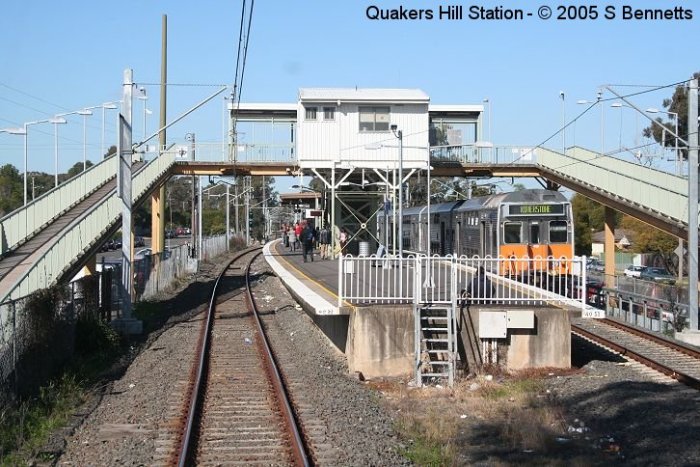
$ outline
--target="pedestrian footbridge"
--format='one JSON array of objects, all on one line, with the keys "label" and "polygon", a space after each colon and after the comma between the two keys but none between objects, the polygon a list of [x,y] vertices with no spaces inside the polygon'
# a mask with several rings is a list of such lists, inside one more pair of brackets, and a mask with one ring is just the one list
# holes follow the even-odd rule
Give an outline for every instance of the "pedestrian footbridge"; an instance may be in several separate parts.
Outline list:
[{"label": "pedestrian footbridge", "polygon": [[[73,274],[94,254],[101,243],[119,227],[121,204],[116,194],[117,157],[110,157],[32,202],[0,219],[0,302],[25,296]],[[454,147],[448,151],[443,147],[431,152],[431,165],[435,176],[536,176],[581,193],[605,205],[633,216],[673,235],[686,237],[688,227],[688,179],[609,157],[580,148],[573,148],[564,154],[542,148],[490,148],[488,152],[479,152],[476,148]],[[152,161],[135,164],[133,170],[132,198],[138,205],[173,174],[242,174],[287,175],[305,170],[294,160],[247,160],[242,162],[220,161],[185,161],[177,159],[175,152],[165,152]]]}]

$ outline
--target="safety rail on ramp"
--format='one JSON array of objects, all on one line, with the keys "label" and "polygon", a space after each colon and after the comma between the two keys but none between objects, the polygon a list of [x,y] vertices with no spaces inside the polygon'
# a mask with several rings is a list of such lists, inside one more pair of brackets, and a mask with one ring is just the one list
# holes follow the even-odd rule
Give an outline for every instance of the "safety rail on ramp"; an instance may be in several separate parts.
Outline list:
[{"label": "safety rail on ramp", "polygon": [[688,183],[687,179],[661,171],[611,157],[602,157],[598,154],[581,148],[571,148],[566,155],[543,148],[538,148],[537,164],[547,170],[577,181],[609,196],[623,199],[633,206],[651,211],[658,216],[668,218],[675,223],[688,226],[688,200],[687,195]]},{"label": "safety rail on ramp", "polygon": [[[111,195],[92,207],[73,222],[50,242],[27,259],[32,263],[11,286],[0,292],[0,303],[9,298],[13,299],[28,295],[37,290],[49,286],[59,278],[75,263],[81,259],[119,218],[121,214],[121,201],[116,197],[116,189]],[[132,180],[132,199],[138,200],[171,168],[175,157],[173,153],[165,153],[148,163]]]},{"label": "safety rail on ramp", "polygon": [[37,198],[26,205],[19,208],[0,219],[0,257],[12,250],[29,239],[46,225],[88,196],[111,179],[115,177],[118,158],[114,156],[110,156],[50,191]]}]

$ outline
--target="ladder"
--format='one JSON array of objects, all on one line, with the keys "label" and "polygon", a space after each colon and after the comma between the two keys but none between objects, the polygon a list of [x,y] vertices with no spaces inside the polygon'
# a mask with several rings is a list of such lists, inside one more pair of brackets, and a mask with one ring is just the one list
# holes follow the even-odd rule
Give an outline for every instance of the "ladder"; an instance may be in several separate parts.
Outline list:
[{"label": "ladder", "polygon": [[447,380],[450,387],[454,383],[457,348],[456,315],[456,304],[454,300],[451,304],[443,303],[439,304],[427,303],[419,304],[414,302],[415,334],[415,353],[416,385],[421,386],[426,383]]}]

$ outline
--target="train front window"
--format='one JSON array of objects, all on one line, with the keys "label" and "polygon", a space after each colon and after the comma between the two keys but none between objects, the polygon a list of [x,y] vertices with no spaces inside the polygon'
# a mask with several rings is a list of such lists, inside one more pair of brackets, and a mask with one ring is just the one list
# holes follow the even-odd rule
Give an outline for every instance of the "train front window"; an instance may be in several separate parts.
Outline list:
[{"label": "train front window", "polygon": [[550,221],[549,226],[549,237],[550,243],[567,243],[567,221]]},{"label": "train front window", "polygon": [[506,222],[503,227],[504,237],[504,244],[522,243],[522,224],[519,222]]},{"label": "train front window", "polygon": [[531,223],[530,226],[530,236],[529,240],[531,244],[540,244],[540,228],[539,223]]}]

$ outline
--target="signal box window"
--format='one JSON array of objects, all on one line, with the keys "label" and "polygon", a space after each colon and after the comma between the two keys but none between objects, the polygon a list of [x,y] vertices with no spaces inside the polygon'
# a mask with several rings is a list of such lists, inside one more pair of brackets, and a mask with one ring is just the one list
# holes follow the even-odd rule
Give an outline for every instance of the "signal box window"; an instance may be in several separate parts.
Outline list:
[{"label": "signal box window", "polygon": [[567,221],[550,221],[549,226],[549,231],[550,243],[567,243]]},{"label": "signal box window", "polygon": [[504,224],[503,232],[504,230],[504,244],[522,243],[522,224],[519,222],[508,222]]},{"label": "signal box window", "polygon": [[306,107],[305,112],[305,119],[308,120],[316,120],[317,118],[317,107]]},{"label": "signal box window", "polygon": [[335,108],[333,107],[323,107],[323,119],[326,121],[333,121],[335,118]]},{"label": "signal box window", "polygon": [[359,107],[359,132],[372,132],[389,131],[389,123],[390,107]]}]

